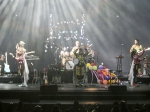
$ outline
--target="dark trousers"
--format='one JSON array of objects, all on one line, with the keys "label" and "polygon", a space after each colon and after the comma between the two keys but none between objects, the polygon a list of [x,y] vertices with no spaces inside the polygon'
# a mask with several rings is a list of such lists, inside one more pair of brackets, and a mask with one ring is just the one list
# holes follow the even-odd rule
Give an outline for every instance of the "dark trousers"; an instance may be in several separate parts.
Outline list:
[{"label": "dark trousers", "polygon": [[134,73],[134,76],[133,83],[137,83],[137,79],[138,71],[140,68],[140,64],[135,64],[134,67],[134,71],[133,69]]},{"label": "dark trousers", "polygon": [[22,67],[20,68],[19,66],[18,68],[20,71],[21,78],[22,84],[24,81],[24,74],[23,76],[24,68],[24,63],[18,65]]}]

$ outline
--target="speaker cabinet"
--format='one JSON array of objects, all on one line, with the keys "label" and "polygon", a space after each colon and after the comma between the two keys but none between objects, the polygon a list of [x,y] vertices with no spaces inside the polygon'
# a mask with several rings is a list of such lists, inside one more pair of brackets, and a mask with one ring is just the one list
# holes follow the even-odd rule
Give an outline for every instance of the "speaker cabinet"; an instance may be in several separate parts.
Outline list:
[{"label": "speaker cabinet", "polygon": [[109,92],[110,91],[115,91],[113,92],[117,91],[118,92],[127,91],[127,86],[125,85],[112,85],[108,87]]}]

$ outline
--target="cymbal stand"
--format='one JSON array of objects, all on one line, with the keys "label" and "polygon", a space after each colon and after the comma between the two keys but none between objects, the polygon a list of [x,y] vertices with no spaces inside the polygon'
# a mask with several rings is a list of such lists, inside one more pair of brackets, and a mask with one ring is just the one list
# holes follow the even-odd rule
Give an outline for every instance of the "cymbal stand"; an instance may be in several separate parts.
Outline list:
[{"label": "cymbal stand", "polygon": [[59,48],[57,48],[54,54],[55,60],[55,61],[56,66],[58,62],[57,61],[57,52]]}]

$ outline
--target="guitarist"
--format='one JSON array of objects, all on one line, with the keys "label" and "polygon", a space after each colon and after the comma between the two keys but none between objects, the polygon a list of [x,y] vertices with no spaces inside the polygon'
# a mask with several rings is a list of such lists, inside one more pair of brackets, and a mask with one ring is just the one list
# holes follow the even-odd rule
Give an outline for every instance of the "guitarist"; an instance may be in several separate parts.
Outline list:
[{"label": "guitarist", "polygon": [[20,41],[16,46],[16,57],[15,58],[18,62],[18,70],[21,75],[22,84],[18,86],[23,87],[27,87],[27,82],[29,79],[29,75],[28,77],[29,72],[27,64],[25,57],[26,53],[25,55],[26,51],[26,48],[25,50],[24,45],[25,43],[22,41]]},{"label": "guitarist", "polygon": [[[136,77],[138,73],[139,75],[139,70],[141,67],[140,62],[144,60],[146,57],[142,58],[141,56],[144,54],[145,50],[145,47],[142,52],[138,51],[140,52],[136,51],[138,52],[134,52],[133,60],[134,64],[133,73],[134,78],[133,79],[133,84],[134,82],[133,86],[136,86],[137,80],[136,78],[138,77]],[[142,74],[141,72],[140,74]]]},{"label": "guitarist", "polygon": [[[132,62],[135,54],[136,53],[139,51],[143,51],[143,49],[142,45],[139,44],[139,40],[137,39],[134,40],[134,45],[132,45],[131,49],[130,47],[130,51]],[[138,72],[138,74],[141,76],[142,75],[140,63],[138,69],[139,67]]]},{"label": "guitarist", "polygon": [[142,51],[143,50],[142,45],[139,44],[139,40],[137,39],[134,40],[134,45],[132,45],[131,49],[130,47],[130,52],[132,60],[133,60],[133,58],[134,52],[138,51]]}]

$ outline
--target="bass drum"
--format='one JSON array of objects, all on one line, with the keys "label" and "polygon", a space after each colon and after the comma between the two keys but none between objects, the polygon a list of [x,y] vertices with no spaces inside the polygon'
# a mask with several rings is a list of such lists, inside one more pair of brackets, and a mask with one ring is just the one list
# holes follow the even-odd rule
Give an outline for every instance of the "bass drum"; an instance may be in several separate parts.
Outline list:
[{"label": "bass drum", "polygon": [[72,60],[68,60],[67,62],[66,60],[65,66],[66,70],[73,70],[74,68],[74,64]]}]

